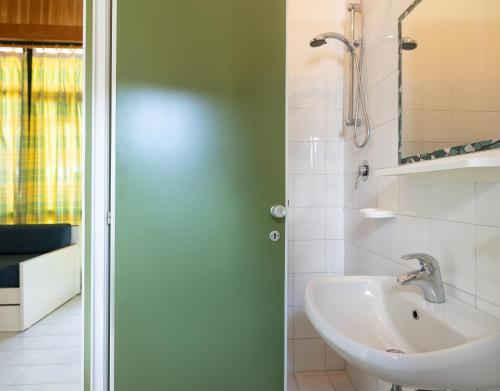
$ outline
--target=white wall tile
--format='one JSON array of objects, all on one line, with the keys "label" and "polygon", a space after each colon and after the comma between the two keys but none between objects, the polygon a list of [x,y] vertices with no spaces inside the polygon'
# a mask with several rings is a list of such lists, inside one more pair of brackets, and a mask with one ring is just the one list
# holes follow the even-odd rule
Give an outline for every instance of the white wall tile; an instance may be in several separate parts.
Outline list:
[{"label": "white wall tile", "polygon": [[398,226],[397,219],[383,219],[378,221],[377,220],[376,239],[376,246],[375,251],[379,254],[385,257],[393,260],[397,260],[399,256],[398,247]]},{"label": "white wall tile", "polygon": [[326,149],[326,144],[323,142],[299,142],[293,141],[289,143],[289,156],[291,173],[300,174],[321,173],[325,173],[326,167],[326,161],[325,157]]},{"label": "white wall tile", "polygon": [[294,207],[324,207],[326,202],[326,177],[323,175],[296,175],[294,179]]},{"label": "white wall tile", "polygon": [[395,277],[399,275],[399,264],[394,261],[375,255],[374,260],[376,264],[376,273],[377,275],[386,276],[393,276]]},{"label": "white wall tile", "polygon": [[369,104],[368,108],[370,115],[370,119],[372,127],[376,127],[382,124],[398,117],[398,72],[394,72],[378,83],[367,95]]},{"label": "white wall tile", "polygon": [[475,227],[470,224],[451,222],[436,220],[431,220],[431,254],[439,261],[444,282],[469,293],[475,293]]},{"label": "white wall tile", "polygon": [[367,55],[366,79],[365,77],[366,88],[368,89],[376,84],[398,69],[398,64],[397,57],[392,55],[397,49],[398,44],[396,39],[386,39],[377,46],[372,49]]},{"label": "white wall tile", "polygon": [[432,184],[430,193],[431,217],[439,219],[473,223],[475,220],[475,204],[474,200],[475,194],[475,184]]},{"label": "white wall tile", "polygon": [[368,154],[368,159],[372,169],[377,169],[399,165],[398,158],[398,123],[397,119],[395,119],[373,129],[371,138],[366,147]]},{"label": "white wall tile", "polygon": [[314,327],[309,320],[305,312],[304,307],[295,307],[294,310],[293,324],[294,332],[294,339],[321,338],[317,332]]},{"label": "white wall tile", "polygon": [[360,217],[358,211],[353,209],[344,209],[344,221],[345,239],[352,243],[357,243],[359,240],[359,223]]},{"label": "white wall tile", "polygon": [[287,259],[287,273],[293,273],[293,258],[294,260],[293,253],[293,241],[289,239],[287,245],[287,255],[286,253]]},{"label": "white wall tile", "polygon": [[294,107],[304,109],[325,109],[326,107],[325,93],[326,89],[326,81],[321,79],[296,78],[294,84]]},{"label": "white wall tile", "polygon": [[359,208],[375,208],[377,205],[377,191],[376,176],[369,176],[366,181],[361,181],[358,188],[359,196]]},{"label": "white wall tile", "polygon": [[328,240],[326,250],[326,271],[329,273],[336,273],[340,274],[344,273],[344,240]]},{"label": "white wall tile", "polygon": [[369,219],[364,217],[360,217],[359,223],[358,228],[359,226],[359,245],[362,247],[371,251],[376,251],[376,227],[377,227],[375,219]]},{"label": "white wall tile", "polygon": [[301,274],[294,274],[293,277],[294,280],[293,285],[293,305],[297,307],[304,306],[304,294],[308,283],[313,280],[321,276],[321,274],[315,273],[305,273]]},{"label": "white wall tile", "polygon": [[500,228],[476,226],[477,241],[476,245],[477,261],[477,296],[500,307]]},{"label": "white wall tile", "polygon": [[325,370],[326,363],[325,362],[325,344],[321,338],[315,339],[298,339],[294,340],[294,370],[298,372],[305,371],[312,371]]},{"label": "white wall tile", "polygon": [[391,210],[397,212],[399,209],[399,177],[375,177],[376,188],[377,206],[378,208]]},{"label": "white wall tile", "polygon": [[326,111],[326,127],[325,136],[328,141],[340,141],[343,131],[343,111],[340,109],[330,109]]},{"label": "white wall tile", "polygon": [[477,224],[500,227],[500,206],[499,202],[500,198],[500,183],[478,183],[476,186],[476,220]]},{"label": "white wall tile", "polygon": [[[326,81],[326,105],[327,109],[341,111],[343,108],[343,101],[344,77],[342,73],[336,77],[332,78],[328,78]],[[340,114],[340,118],[342,118],[342,114]]]},{"label": "white wall tile", "polygon": [[400,213],[404,215],[423,217],[428,217],[430,212],[430,185],[421,185],[415,184],[407,177],[401,177],[399,183],[399,203]]},{"label": "white wall tile", "polygon": [[325,141],[326,137],[326,113],[324,109],[292,109],[291,138],[292,140],[305,141]]},{"label": "white wall tile", "polygon": [[306,240],[325,239],[326,229],[326,221],[325,210],[322,208],[294,208],[294,240]]},{"label": "white wall tile", "polygon": [[343,370],[345,366],[345,362],[344,361],[336,352],[327,345],[326,346],[326,370],[332,371]]},{"label": "white wall tile", "polygon": [[356,175],[346,174],[344,177],[344,205],[346,208],[357,209],[359,208],[359,191],[355,189]]},{"label": "white wall tile", "polygon": [[288,274],[287,279],[287,306],[289,307],[293,307],[294,303],[294,275],[292,274]]},{"label": "white wall tile", "polygon": [[328,142],[325,147],[326,149],[326,172],[329,174],[342,174],[344,170],[343,167],[343,142]]},{"label": "white wall tile", "polygon": [[314,240],[310,241],[293,241],[294,251],[294,273],[317,273],[326,272],[326,244],[324,240]]},{"label": "white wall tile", "polygon": [[344,218],[343,214],[344,212],[342,208],[327,208],[326,211],[326,238],[331,240],[336,239],[344,239]]},{"label": "white wall tile", "polygon": [[398,216],[399,234],[399,252],[400,256],[411,253],[421,252],[428,253],[431,251],[430,234],[430,224],[429,220],[421,218],[406,216]]},{"label": "white wall tile", "polygon": [[377,275],[377,256],[373,252],[360,248],[359,253],[358,265],[356,266],[357,270],[356,274],[367,275]]},{"label": "white wall tile", "polygon": [[344,179],[343,175],[326,175],[326,206],[332,208],[340,208],[344,206]]}]

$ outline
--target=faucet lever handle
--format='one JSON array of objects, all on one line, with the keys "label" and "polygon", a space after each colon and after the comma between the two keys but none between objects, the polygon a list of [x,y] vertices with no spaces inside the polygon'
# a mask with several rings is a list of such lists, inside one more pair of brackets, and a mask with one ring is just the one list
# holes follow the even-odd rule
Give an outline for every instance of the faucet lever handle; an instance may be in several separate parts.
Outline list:
[{"label": "faucet lever handle", "polygon": [[361,180],[365,182],[368,178],[370,171],[368,162],[365,160],[359,165],[358,169],[358,173],[355,184],[355,189],[358,189]]},{"label": "faucet lever handle", "polygon": [[412,254],[407,254],[400,257],[404,260],[417,260],[421,267],[421,271],[426,272],[429,276],[436,270],[440,269],[439,263],[434,257],[428,254],[422,253],[410,253]]}]

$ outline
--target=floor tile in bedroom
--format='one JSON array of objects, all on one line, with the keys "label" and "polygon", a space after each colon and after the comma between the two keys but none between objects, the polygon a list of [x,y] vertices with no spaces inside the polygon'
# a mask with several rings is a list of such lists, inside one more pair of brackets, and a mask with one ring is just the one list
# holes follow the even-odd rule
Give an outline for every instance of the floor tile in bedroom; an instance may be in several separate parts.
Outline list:
[{"label": "floor tile in bedroom", "polygon": [[79,391],[81,387],[81,324],[82,320],[81,311],[81,298],[78,296],[58,309],[24,332],[16,333],[0,333],[0,391]]}]

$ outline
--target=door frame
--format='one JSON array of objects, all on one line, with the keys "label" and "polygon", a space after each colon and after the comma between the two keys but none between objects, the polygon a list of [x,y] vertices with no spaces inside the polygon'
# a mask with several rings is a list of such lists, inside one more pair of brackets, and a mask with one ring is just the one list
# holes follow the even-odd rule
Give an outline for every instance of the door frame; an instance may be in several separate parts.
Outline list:
[{"label": "door frame", "polygon": [[90,330],[86,331],[85,347],[90,356],[83,362],[90,367],[83,373],[90,373],[90,379],[84,379],[84,384],[89,384],[90,391],[109,391],[111,382],[110,374],[112,374],[110,356],[112,340],[110,314],[111,303],[110,299],[111,285],[111,265],[110,260],[111,216],[110,212],[111,202],[110,194],[111,184],[111,130],[113,114],[112,74],[113,54],[112,14],[113,4],[112,0],[86,0],[85,9],[92,6],[91,20],[86,20],[84,25],[92,30],[91,47],[88,54],[92,56],[91,75],[87,75],[91,80],[91,106],[86,109],[92,111],[91,118],[90,145],[91,156],[86,157],[91,161],[91,173],[87,177],[90,183],[86,183],[86,190],[91,192],[90,211],[88,224],[90,224],[90,237],[85,240],[89,245],[90,253],[86,255],[90,263],[90,291],[84,298],[90,302]]}]

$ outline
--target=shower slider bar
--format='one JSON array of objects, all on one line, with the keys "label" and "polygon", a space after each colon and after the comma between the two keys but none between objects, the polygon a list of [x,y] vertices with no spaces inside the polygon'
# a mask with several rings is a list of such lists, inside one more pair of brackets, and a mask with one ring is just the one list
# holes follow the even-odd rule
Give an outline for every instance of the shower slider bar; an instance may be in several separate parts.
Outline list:
[{"label": "shower slider bar", "polygon": [[[348,117],[346,120],[346,126],[354,126],[355,124],[354,112],[355,100],[355,90],[354,86],[355,82],[355,72],[356,72],[354,60],[352,58],[351,63],[351,80],[350,97]],[[356,45],[355,37],[355,33],[356,13],[360,13],[362,11],[360,3],[349,3],[347,6],[347,10],[350,14],[350,29],[351,41]],[[360,119],[358,119],[358,127],[360,124]]]}]

